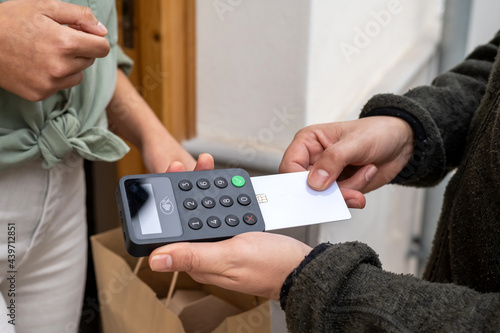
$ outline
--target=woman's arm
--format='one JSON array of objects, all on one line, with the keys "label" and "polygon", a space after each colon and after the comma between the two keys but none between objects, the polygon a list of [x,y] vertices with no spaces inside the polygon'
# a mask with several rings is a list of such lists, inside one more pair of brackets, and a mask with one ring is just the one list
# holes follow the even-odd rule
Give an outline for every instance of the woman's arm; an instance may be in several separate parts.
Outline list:
[{"label": "woman's arm", "polygon": [[182,163],[187,170],[193,170],[196,163],[193,157],[176,141],[159,120],[153,111],[121,70],[118,70],[116,88],[111,101],[107,109],[107,113],[111,128],[116,132],[128,140],[141,151],[144,162],[149,172],[156,173],[165,172],[172,161],[178,161]]}]

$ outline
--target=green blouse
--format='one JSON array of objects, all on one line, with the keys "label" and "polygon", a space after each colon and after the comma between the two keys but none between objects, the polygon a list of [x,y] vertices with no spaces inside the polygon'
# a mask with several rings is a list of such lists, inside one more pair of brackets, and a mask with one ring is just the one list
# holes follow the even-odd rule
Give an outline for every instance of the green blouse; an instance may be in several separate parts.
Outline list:
[{"label": "green blouse", "polygon": [[67,2],[90,7],[96,16],[108,29],[107,38],[111,46],[110,55],[101,59],[97,59],[93,65],[85,70],[83,82],[77,86],[61,91],[41,102],[30,102],[0,88],[0,171],[40,158],[43,168],[48,169],[53,167],[71,151],[75,151],[84,158],[91,160],[114,161],[120,159],[129,149],[123,141],[107,129],[106,107],[110,101],[115,89],[118,67],[128,73],[132,66],[132,61],[125,55],[117,44],[117,16],[114,0],[72,0]]}]

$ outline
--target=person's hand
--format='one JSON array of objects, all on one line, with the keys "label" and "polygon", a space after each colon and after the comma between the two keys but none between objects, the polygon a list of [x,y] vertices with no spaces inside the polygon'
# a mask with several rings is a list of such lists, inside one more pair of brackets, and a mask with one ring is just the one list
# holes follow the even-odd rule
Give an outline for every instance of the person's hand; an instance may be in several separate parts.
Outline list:
[{"label": "person's hand", "polygon": [[[174,172],[179,171],[191,171],[195,169],[197,162],[173,137],[165,131],[164,139],[157,142],[158,143],[143,145],[142,150],[141,148],[144,163],[148,171],[152,173]],[[202,166],[206,158],[207,157],[202,157]],[[175,166],[173,170],[171,169],[172,165]],[[212,160],[212,166],[213,164],[213,158]]]},{"label": "person's hand", "polygon": [[366,200],[363,194],[387,184],[400,172],[410,159],[413,151],[413,131],[407,122],[396,117],[374,116],[352,121],[314,125],[305,128],[299,131],[285,153],[280,166],[280,172],[295,172],[309,170],[308,183],[310,187],[316,190],[324,190],[337,180],[347,205],[352,208],[361,208],[365,206]]},{"label": "person's hand", "polygon": [[185,271],[195,280],[201,283],[217,285],[223,288],[272,299],[279,300],[280,290],[287,276],[296,268],[312,249],[304,243],[286,236],[262,232],[251,232],[241,234],[227,240],[210,243],[177,243],[161,247],[153,251],[149,259],[149,263],[152,270],[162,272]]},{"label": "person's hand", "polygon": [[209,153],[204,153],[199,155],[195,166],[191,168],[191,167],[186,168],[186,165],[179,161],[173,161],[169,166],[165,172],[174,172],[193,171],[210,170],[214,169],[214,159]]},{"label": "person's hand", "polygon": [[83,78],[83,70],[91,66],[96,58],[104,57],[109,53],[110,47],[109,43],[105,37],[107,30],[97,19],[89,8],[54,0],[17,0],[0,3],[0,73],[0,87],[25,99],[32,101],[37,101],[45,99],[60,90],[72,87],[80,83]]},{"label": "person's hand", "polygon": [[164,145],[146,145],[142,150],[143,160],[146,167],[151,173],[178,172],[208,170],[214,169],[214,159],[210,154],[204,153],[199,155],[197,161],[174,139],[169,136],[171,142],[167,145],[168,149],[166,149]]}]

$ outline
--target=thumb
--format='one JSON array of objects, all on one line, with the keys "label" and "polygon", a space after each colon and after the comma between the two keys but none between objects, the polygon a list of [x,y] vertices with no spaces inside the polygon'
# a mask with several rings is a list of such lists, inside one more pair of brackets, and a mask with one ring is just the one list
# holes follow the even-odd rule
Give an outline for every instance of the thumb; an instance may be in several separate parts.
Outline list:
[{"label": "thumb", "polygon": [[330,146],[320,154],[317,160],[311,168],[308,177],[308,183],[311,188],[317,190],[326,190],[339,177],[346,167],[355,161],[359,161],[365,153],[364,149],[358,148],[356,142],[351,142],[346,140],[342,140]]},{"label": "thumb", "polygon": [[317,160],[311,168],[308,177],[308,183],[311,188],[315,190],[325,190],[337,179],[345,167],[349,164],[348,157],[339,149],[337,145],[334,145],[329,147],[320,154]]},{"label": "thumb", "polygon": [[199,243],[195,244],[191,243],[177,243],[170,245],[164,246],[154,250],[149,259],[150,266],[153,271],[166,272],[178,271],[193,272],[213,272],[215,265],[211,258],[216,258],[216,254],[213,254],[214,246],[210,243]]},{"label": "thumb", "polygon": [[45,15],[58,23],[67,25],[75,29],[102,37],[106,35],[108,32],[107,28],[95,17],[91,9],[88,7],[81,6],[60,1],[54,1],[52,6],[48,7]]},{"label": "thumb", "polygon": [[214,169],[214,161],[213,156],[207,153],[204,153],[199,155],[196,165],[194,169],[195,171],[206,170],[210,170]]},{"label": "thumb", "polygon": [[186,171],[184,166],[182,163],[178,161],[175,161],[170,164],[165,172],[166,173],[178,172],[182,172]]}]

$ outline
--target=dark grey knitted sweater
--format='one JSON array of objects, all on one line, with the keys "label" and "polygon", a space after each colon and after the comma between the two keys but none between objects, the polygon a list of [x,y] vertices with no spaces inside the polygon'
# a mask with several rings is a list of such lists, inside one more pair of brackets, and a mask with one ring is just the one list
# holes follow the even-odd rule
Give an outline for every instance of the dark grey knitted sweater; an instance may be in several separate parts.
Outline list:
[{"label": "dark grey knitted sweater", "polygon": [[285,308],[289,332],[500,332],[500,56],[497,56],[500,42],[500,32],[489,44],[479,47],[462,63],[450,71],[436,78],[431,86],[419,87],[402,96],[386,94],[374,96],[364,107],[361,116],[391,115],[403,118],[412,125],[417,141],[414,158],[394,181],[404,185],[427,186],[438,183],[449,170],[456,169],[456,173],[448,185],[433,248],[423,280],[407,275],[398,275],[383,271],[377,256],[368,246],[360,243],[333,244],[307,264],[295,278],[287,296]]}]

